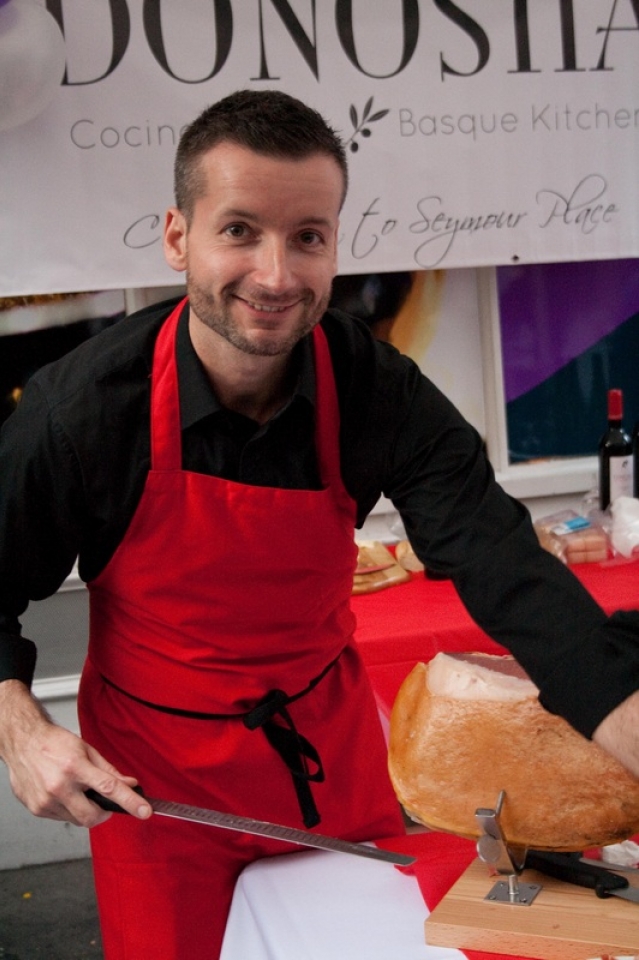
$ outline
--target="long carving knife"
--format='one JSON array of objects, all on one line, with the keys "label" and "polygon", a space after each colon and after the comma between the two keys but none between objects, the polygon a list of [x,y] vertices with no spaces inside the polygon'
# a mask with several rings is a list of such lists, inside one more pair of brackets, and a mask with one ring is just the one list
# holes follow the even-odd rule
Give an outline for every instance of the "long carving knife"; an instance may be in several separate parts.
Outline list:
[{"label": "long carving knife", "polygon": [[[362,843],[348,841],[341,839],[270,822],[147,796],[137,787],[137,791],[150,804],[155,814],[171,818],[199,823],[211,826],[275,839],[295,844],[374,859],[401,866],[408,866],[415,862],[416,858],[412,856],[382,849]],[[93,790],[87,790],[85,795],[103,809],[116,813],[127,813],[124,809]]]}]

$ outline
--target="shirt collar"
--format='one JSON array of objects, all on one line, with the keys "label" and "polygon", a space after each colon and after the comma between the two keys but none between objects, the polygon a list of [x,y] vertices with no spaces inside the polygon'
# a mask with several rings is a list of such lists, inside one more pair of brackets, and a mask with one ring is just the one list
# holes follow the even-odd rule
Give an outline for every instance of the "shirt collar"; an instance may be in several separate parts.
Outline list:
[{"label": "shirt collar", "polygon": [[[196,353],[191,341],[188,329],[189,308],[187,303],[181,314],[177,330],[176,351],[182,430],[187,429],[205,417],[223,412],[223,408],[212,389],[203,366]],[[311,335],[306,335],[295,349],[295,361],[298,365],[299,374],[296,387],[289,404],[304,402],[313,407],[315,402],[315,369]]]}]

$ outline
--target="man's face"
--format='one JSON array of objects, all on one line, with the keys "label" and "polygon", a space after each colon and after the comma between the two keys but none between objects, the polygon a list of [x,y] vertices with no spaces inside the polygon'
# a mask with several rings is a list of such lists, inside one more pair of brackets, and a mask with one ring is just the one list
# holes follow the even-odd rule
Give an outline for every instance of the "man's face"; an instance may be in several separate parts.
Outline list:
[{"label": "man's face", "polygon": [[177,270],[186,270],[191,310],[197,319],[243,352],[266,357],[286,353],[318,322],[327,306],[337,263],[337,235],[339,211],[343,193],[343,174],[333,157],[319,153],[298,161],[264,156],[232,143],[219,144],[200,160],[206,183],[206,193],[196,200],[190,226],[176,209],[168,213],[164,247],[168,262]]}]

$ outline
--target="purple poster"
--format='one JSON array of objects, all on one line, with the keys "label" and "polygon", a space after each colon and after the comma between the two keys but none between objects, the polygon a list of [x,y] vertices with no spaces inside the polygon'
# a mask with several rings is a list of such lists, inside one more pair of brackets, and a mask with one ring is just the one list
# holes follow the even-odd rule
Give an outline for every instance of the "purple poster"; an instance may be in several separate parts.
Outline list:
[{"label": "purple poster", "polygon": [[497,268],[509,447],[511,462],[534,458],[594,454],[606,421],[606,391],[614,386],[624,391],[624,424],[630,431],[639,416],[639,259],[503,267]]}]

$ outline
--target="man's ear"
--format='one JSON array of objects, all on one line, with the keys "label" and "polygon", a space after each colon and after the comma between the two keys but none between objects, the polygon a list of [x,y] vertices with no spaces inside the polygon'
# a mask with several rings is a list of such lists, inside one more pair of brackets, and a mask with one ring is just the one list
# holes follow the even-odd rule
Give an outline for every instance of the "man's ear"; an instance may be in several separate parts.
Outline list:
[{"label": "man's ear", "polygon": [[177,208],[173,207],[166,212],[163,240],[164,255],[167,262],[175,271],[182,272],[186,270],[187,224],[184,216]]}]

